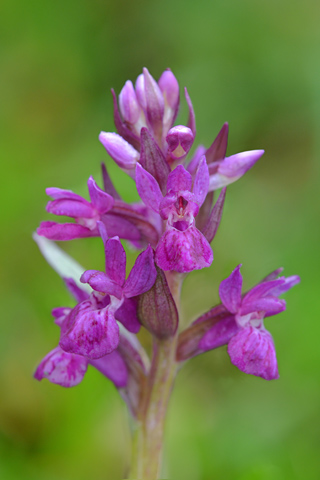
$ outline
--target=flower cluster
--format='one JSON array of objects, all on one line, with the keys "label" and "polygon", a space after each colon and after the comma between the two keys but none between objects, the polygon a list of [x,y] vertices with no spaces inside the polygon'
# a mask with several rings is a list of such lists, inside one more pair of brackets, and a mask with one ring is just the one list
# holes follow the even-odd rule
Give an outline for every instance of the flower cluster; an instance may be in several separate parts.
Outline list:
[{"label": "flower cluster", "polygon": [[[114,382],[134,414],[138,406],[142,386],[149,373],[149,361],[136,336],[142,325],[158,340],[178,336],[175,362],[182,362],[198,354],[227,344],[231,362],[244,372],[270,380],[279,377],[273,341],[263,322],[264,318],[279,313],[285,309],[285,302],[277,297],[299,282],[298,276],[278,277],[282,269],[277,270],[245,294],[241,294],[242,278],[239,265],[220,285],[219,292],[222,303],[201,316],[185,330],[178,334],[179,313],[172,287],[172,277],[183,279],[188,272],[210,266],[213,260],[212,242],[217,232],[222,216],[227,186],[242,177],[263,154],[263,150],[253,150],[226,157],[228,130],[225,123],[210,147],[197,146],[192,157],[187,158],[196,136],[196,125],[193,107],[186,88],[184,92],[189,111],[187,125],[174,125],[178,113],[180,97],[178,81],[170,70],[164,71],[157,83],[145,67],[134,85],[128,80],[117,97],[113,91],[115,125],[118,133],[101,132],[99,138],[108,153],[118,166],[131,177],[141,199],[141,203],[128,204],[118,194],[104,164],[102,168],[103,188],[99,187],[91,176],[88,181],[90,201],[71,191],[58,188],[48,188],[46,192],[52,198],[47,205],[47,211],[54,215],[70,217],[73,221],[62,223],[47,221],[41,223],[35,238],[45,256],[61,275],[77,303],[73,308],[58,307],[53,310],[54,321],[60,328],[60,344],[42,360],[35,373],[37,379],[47,378],[52,382],[69,388],[81,382],[89,364]],[[105,271],[80,269],[80,275],[65,272],[52,258],[52,240],[64,241],[91,236],[101,237],[105,255]],[[137,251],[142,250],[126,280],[126,253],[119,239],[128,241]],[[68,263],[67,256],[61,250],[59,260]],[[213,206],[213,192],[219,189],[220,193]]]}]

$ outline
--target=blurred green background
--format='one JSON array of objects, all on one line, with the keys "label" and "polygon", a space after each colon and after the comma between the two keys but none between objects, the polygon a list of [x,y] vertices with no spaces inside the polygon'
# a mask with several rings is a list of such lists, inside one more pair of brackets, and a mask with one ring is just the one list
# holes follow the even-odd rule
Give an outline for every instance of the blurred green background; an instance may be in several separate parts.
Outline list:
[{"label": "blurred green background", "polygon": [[[211,268],[189,275],[183,288],[183,311],[188,322],[218,301],[217,286],[242,261],[245,287],[250,287],[276,267],[283,266],[287,275],[300,274],[302,283],[286,295],[288,311],[265,322],[275,339],[281,379],[270,383],[244,374],[231,365],[225,347],[198,357],[184,367],[178,378],[167,418],[165,474],[173,479],[202,480],[217,478],[246,480],[319,479],[320,348],[319,295],[319,250],[320,56],[319,1],[189,0],[138,1],[110,0],[3,1],[0,8],[1,174],[2,233],[0,371],[0,475],[2,479],[54,480],[121,479],[129,460],[129,433],[126,410],[113,385],[91,369],[80,386],[69,390],[31,378],[38,361],[58,343],[58,332],[50,313],[53,306],[73,304],[57,275],[47,266],[30,236],[42,219],[50,219],[44,210],[46,202],[45,187],[58,186],[86,194],[86,180],[91,174],[100,182],[99,162],[106,161],[117,187],[129,202],[137,198],[130,180],[117,171],[98,140],[99,130],[114,131],[110,90],[113,86],[118,93],[127,79],[135,79],[145,65],[156,79],[167,66],[173,70],[181,86],[187,86],[196,112],[198,133],[196,142],[209,146],[225,120],[230,122],[228,154],[264,147],[266,154],[244,178],[229,187],[223,220],[214,244],[215,259]],[[101,268],[104,260],[99,239],[71,241],[63,247],[87,268]],[[180,122],[185,122],[187,111],[182,99]]]}]

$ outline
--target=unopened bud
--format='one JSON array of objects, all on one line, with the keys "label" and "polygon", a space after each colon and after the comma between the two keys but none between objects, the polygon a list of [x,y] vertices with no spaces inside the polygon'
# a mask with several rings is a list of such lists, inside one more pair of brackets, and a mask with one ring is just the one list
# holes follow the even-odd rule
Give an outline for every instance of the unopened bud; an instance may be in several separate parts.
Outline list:
[{"label": "unopened bud", "polygon": [[121,91],[119,95],[119,103],[120,111],[122,115],[124,120],[130,124],[133,124],[137,122],[139,118],[141,110],[133,85],[131,81],[127,81]]},{"label": "unopened bud", "polygon": [[183,126],[179,125],[171,128],[167,135],[166,139],[168,146],[168,152],[170,152],[170,156],[174,159],[180,159],[186,156],[190,149],[192,145],[194,140],[194,136],[190,128]]},{"label": "unopened bud", "polygon": [[137,150],[136,150],[118,134],[114,133],[101,132],[99,136],[100,141],[107,151],[108,153],[119,166],[127,170],[134,168],[139,158],[139,154]]}]

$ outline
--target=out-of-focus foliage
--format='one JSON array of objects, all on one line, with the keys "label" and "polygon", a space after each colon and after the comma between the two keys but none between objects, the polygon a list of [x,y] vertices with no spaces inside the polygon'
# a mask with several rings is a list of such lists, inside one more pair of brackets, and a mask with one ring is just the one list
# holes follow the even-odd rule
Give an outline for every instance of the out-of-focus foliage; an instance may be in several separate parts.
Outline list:
[{"label": "out-of-focus foliage", "polygon": [[[145,65],[156,78],[167,67],[171,67],[182,86],[187,85],[197,116],[198,140],[208,147],[225,120],[230,122],[229,153],[264,147],[267,153],[245,177],[228,188],[224,217],[214,244],[215,259],[212,268],[189,275],[183,290],[185,323],[217,302],[217,286],[242,261],[245,284],[248,288],[276,267],[285,266],[285,275],[300,274],[302,284],[287,294],[288,311],[266,322],[275,339],[281,379],[270,383],[244,374],[231,365],[225,348],[201,356],[186,365],[179,375],[167,418],[166,470],[172,479],[201,480],[216,478],[248,480],[318,479],[320,475],[319,456],[319,367],[320,359],[319,284],[320,56],[319,6],[317,1],[214,1],[200,0],[126,1],[78,0],[47,2],[36,0],[4,0],[0,13],[1,109],[1,266],[0,409],[0,477],[4,479],[57,480],[121,478],[129,459],[129,434],[125,409],[114,388],[92,369],[80,386],[69,390],[31,378],[38,361],[57,344],[58,332],[49,311],[57,305],[73,305],[59,278],[46,264],[30,237],[40,220],[50,218],[44,211],[46,186],[58,186],[86,194],[86,179],[92,174],[100,183],[99,162],[106,159],[118,188],[129,202],[137,197],[131,180],[116,170],[97,139],[100,130],[113,131],[110,86],[119,91],[127,78],[135,79]],[[85,239],[65,244],[65,248],[87,268],[101,268],[104,257],[99,239]],[[184,122],[188,112],[182,101],[180,121]]]}]

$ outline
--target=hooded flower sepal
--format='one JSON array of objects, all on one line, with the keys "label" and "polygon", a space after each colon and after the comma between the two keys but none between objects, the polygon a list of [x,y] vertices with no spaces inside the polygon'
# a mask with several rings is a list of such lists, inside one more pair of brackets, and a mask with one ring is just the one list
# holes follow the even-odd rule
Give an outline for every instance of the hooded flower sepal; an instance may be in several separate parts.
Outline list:
[{"label": "hooded flower sepal", "polygon": [[204,156],[200,161],[193,183],[191,174],[180,164],[168,175],[166,194],[163,198],[158,181],[138,164],[136,170],[136,180],[138,192],[141,198],[148,207],[160,214],[163,219],[167,221],[166,230],[162,236],[156,248],[155,256],[157,265],[165,271],[173,270],[181,273],[185,273],[211,265],[213,258],[212,250],[207,240],[195,226],[195,218],[206,197],[208,189],[208,170]]}]

